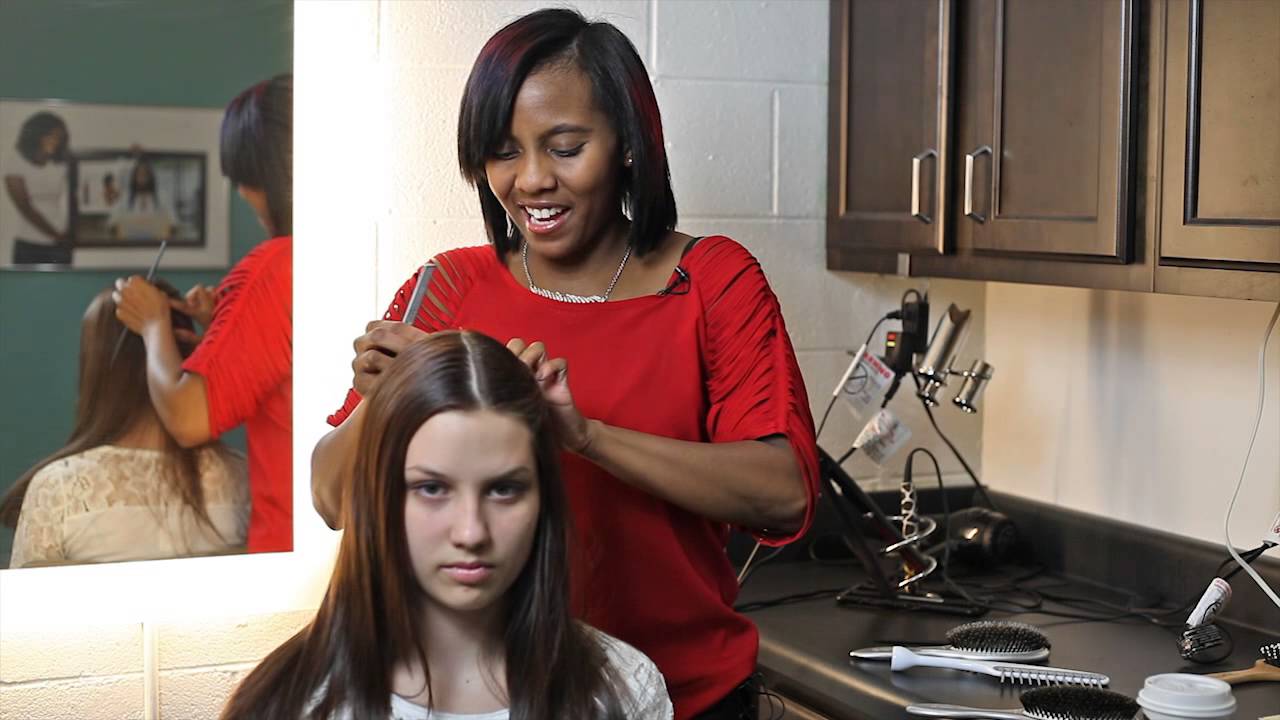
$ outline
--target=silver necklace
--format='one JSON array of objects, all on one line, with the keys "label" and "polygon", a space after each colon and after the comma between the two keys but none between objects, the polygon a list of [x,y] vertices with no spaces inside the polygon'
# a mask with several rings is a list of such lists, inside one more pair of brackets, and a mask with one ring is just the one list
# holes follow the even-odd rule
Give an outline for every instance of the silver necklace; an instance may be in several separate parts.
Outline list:
[{"label": "silver necklace", "polygon": [[537,295],[561,302],[570,303],[602,303],[607,301],[620,277],[632,251],[632,247],[629,243],[619,265],[603,294],[586,296],[545,289],[536,285],[532,279],[529,268],[527,257],[528,242],[522,244],[522,263],[529,289]]}]

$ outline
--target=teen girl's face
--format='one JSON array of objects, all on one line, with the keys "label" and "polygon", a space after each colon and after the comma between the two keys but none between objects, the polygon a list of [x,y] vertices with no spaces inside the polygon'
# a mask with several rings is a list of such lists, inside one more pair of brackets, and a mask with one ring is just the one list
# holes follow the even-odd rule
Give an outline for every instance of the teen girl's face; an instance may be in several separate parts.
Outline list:
[{"label": "teen girl's face", "polygon": [[494,606],[516,580],[530,556],[539,514],[540,498],[532,434],[522,422],[509,415],[488,410],[442,412],[432,417],[411,438],[405,461],[406,502],[404,512],[409,553],[414,573],[430,604],[455,612],[483,611]]},{"label": "teen girl's face", "polygon": [[589,80],[575,65],[560,65],[530,73],[522,85],[514,103],[509,136],[484,166],[490,188],[529,245],[530,252],[552,259],[580,256],[594,248],[610,227],[622,219],[619,181],[624,162],[617,134],[594,101]]}]

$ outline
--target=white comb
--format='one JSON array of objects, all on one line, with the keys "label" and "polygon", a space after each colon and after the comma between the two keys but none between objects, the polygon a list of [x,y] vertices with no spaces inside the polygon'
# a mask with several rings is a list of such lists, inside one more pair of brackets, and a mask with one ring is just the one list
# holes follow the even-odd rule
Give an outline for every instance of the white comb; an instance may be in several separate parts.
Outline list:
[{"label": "white comb", "polygon": [[1041,685],[1077,685],[1095,687],[1106,687],[1111,682],[1108,676],[1092,672],[1063,669],[1045,666],[963,659],[922,655],[901,646],[895,646],[892,651],[891,667],[892,671],[902,671],[917,666],[955,669],[984,674],[1012,682]]}]

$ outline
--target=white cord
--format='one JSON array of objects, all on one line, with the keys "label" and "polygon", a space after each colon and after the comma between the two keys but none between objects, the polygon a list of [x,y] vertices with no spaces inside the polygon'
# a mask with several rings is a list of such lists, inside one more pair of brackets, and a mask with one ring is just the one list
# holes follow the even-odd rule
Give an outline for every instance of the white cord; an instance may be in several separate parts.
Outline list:
[{"label": "white cord", "polygon": [[760,548],[762,543],[758,540],[746,561],[742,567],[737,578],[737,585],[741,586],[745,577],[747,574],[751,564]]},{"label": "white cord", "polygon": [[1280,303],[1278,303],[1263,336],[1259,357],[1259,387],[1256,413],[1253,430],[1241,473],[1227,512],[1224,527],[1227,549],[1232,558],[1245,570],[1278,607],[1280,607],[1280,599],[1259,574],[1236,551],[1230,536],[1230,522],[1236,501],[1243,483],[1263,412],[1265,396],[1266,351],[1270,337],[1280,315]]}]

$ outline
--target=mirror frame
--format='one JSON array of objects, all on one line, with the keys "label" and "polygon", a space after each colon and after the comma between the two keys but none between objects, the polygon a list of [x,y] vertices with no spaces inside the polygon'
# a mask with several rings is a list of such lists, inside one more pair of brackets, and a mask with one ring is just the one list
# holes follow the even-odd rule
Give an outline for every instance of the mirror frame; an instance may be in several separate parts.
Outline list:
[{"label": "mirror frame", "polygon": [[[315,443],[330,428],[322,421],[336,408],[351,380],[349,348],[353,333],[383,311],[376,298],[380,207],[385,208],[387,153],[380,129],[386,95],[378,59],[378,10],[376,3],[294,3],[295,126],[294,131],[294,208],[296,248],[294,263],[294,552],[210,557],[0,571],[0,635],[17,630],[116,623],[201,620],[266,614],[318,607],[328,582],[340,533],[329,530],[312,508],[310,485],[310,455]],[[346,184],[331,181],[335,177],[372,178],[371,182]]]}]

